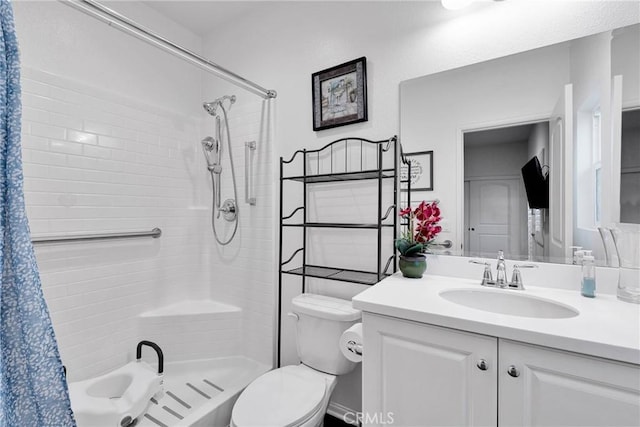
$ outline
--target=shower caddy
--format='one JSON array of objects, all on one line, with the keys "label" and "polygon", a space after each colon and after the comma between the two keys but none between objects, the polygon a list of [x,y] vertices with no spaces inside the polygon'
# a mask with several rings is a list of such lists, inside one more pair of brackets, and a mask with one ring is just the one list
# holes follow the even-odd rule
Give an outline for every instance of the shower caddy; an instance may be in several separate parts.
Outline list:
[{"label": "shower caddy", "polygon": [[[407,169],[406,177],[410,176],[410,165],[402,154],[402,149],[396,135],[388,139],[376,141],[354,137],[338,139],[317,150],[297,150],[289,160],[280,157],[279,254],[278,322],[278,367],[280,363],[281,319],[283,275],[293,275],[302,277],[302,294],[306,289],[306,278],[314,278],[368,285],[374,285],[397,270],[394,240],[400,224],[398,216],[398,191],[401,183],[406,185],[403,200],[410,206],[410,180],[399,180],[399,168],[401,161]],[[331,183],[364,180],[377,180],[377,221],[373,223],[319,222],[308,222],[309,205],[308,194],[310,186]],[[308,264],[307,230],[313,228],[354,229],[373,229],[377,235],[377,259],[375,271],[364,271],[324,265],[314,265]],[[302,184],[302,206],[297,207],[285,216],[284,209],[284,184],[288,181],[294,181]],[[302,229],[302,245],[283,261],[283,238],[289,229]],[[393,197],[391,205],[383,207],[383,182],[387,180],[392,180]],[[366,152],[376,152],[375,167],[369,169],[363,160]],[[383,240],[392,248],[392,255],[386,260],[382,260]],[[383,238],[383,228],[392,228],[388,239]],[[296,165],[299,173],[290,172]],[[293,261],[301,259],[295,267]]]}]

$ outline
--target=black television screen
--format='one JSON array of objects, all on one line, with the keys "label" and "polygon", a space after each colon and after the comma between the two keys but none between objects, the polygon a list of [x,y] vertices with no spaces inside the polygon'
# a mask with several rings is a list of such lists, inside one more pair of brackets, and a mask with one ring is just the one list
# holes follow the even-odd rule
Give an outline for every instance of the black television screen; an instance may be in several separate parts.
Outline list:
[{"label": "black television screen", "polygon": [[549,206],[549,187],[548,176],[543,175],[541,166],[537,156],[535,156],[525,164],[521,169],[529,206],[532,209],[547,209]]}]

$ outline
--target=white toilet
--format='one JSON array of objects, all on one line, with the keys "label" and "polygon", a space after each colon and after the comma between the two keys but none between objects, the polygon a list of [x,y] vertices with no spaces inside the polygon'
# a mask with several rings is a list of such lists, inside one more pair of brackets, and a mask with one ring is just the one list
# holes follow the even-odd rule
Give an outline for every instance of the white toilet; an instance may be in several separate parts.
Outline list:
[{"label": "white toilet", "polygon": [[361,311],[353,308],[350,301],[331,297],[312,294],[302,294],[292,299],[292,316],[296,318],[297,351],[302,363],[296,366],[287,366],[273,370],[263,375],[250,384],[242,393],[233,407],[231,423],[231,427],[295,427],[313,427],[322,425],[325,413],[338,376],[352,371],[357,364],[346,359],[342,354],[339,347],[339,339],[343,332],[361,320]]}]

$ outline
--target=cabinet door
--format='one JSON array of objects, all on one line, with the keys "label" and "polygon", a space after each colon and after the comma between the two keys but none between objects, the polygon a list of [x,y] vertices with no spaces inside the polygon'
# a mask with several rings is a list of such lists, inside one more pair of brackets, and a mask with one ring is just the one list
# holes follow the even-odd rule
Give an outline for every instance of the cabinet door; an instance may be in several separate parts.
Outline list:
[{"label": "cabinet door", "polygon": [[[499,422],[502,426],[640,426],[640,366],[633,365],[504,340],[499,341],[499,371],[498,375],[499,391]],[[509,372],[511,366],[517,370]]]},{"label": "cabinet door", "polygon": [[[495,426],[497,417],[497,383],[496,378],[497,356],[497,339],[393,318],[365,313],[363,317],[364,348],[363,369],[363,425],[368,426],[392,425],[397,426]],[[478,367],[482,360],[485,360],[485,371]]]}]

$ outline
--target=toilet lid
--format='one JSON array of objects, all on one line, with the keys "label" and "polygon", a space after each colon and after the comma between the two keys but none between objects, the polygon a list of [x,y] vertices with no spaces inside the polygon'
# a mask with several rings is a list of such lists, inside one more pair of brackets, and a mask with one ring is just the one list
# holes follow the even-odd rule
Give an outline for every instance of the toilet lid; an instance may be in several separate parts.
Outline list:
[{"label": "toilet lid", "polygon": [[284,427],[299,424],[312,416],[322,406],[326,390],[326,381],[320,375],[310,375],[292,366],[288,366],[265,373],[249,385],[242,393],[234,405],[232,415],[233,424],[238,427],[253,426],[280,426]]}]

